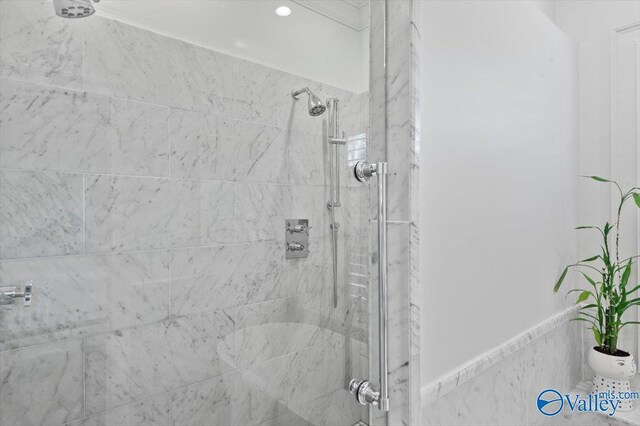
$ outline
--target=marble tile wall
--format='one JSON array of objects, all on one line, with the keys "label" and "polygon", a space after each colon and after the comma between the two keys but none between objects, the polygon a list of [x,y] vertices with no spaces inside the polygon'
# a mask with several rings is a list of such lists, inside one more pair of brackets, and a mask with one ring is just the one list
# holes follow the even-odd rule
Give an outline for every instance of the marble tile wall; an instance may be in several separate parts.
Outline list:
[{"label": "marble tile wall", "polygon": [[[549,321],[517,341],[508,343],[499,350],[507,356],[491,363],[489,358],[477,360],[474,371],[461,372],[459,383],[433,383],[431,395],[425,394],[422,417],[424,422],[431,425],[530,425],[541,424],[545,419],[536,408],[536,396],[544,389],[552,388],[564,392],[570,392],[581,379],[582,339],[582,324],[569,320],[575,316],[575,310],[568,310],[567,314]],[[483,364],[489,362],[491,366],[483,369]]]},{"label": "marble tile wall", "polygon": [[[372,54],[370,66],[370,106],[371,122],[369,150],[371,158],[388,163],[387,193],[387,208],[389,304],[389,381],[390,411],[382,416],[376,409],[370,412],[369,425],[405,425],[422,424],[419,393],[420,381],[420,356],[419,328],[420,324],[419,279],[418,201],[419,145],[419,75],[417,41],[420,37],[418,19],[420,2],[411,0],[370,2],[371,19],[370,46],[372,52],[385,52],[386,56]],[[372,307],[370,316],[371,376],[377,382],[377,312]],[[377,303],[376,284],[377,268],[376,256],[372,254],[370,267],[371,281],[370,298],[374,307]],[[376,238],[375,211],[369,210],[372,221],[371,237]],[[377,199],[373,185],[370,189],[369,199]],[[375,252],[375,239],[370,245]]]},{"label": "marble tile wall", "polygon": [[[349,137],[366,132],[368,96],[339,89],[96,16],[82,20],[57,19],[48,0],[0,0],[0,286],[34,280],[33,306],[27,308],[19,304],[0,307],[0,425],[92,425],[259,425],[350,425],[367,416],[344,389],[353,374],[366,375],[368,311],[368,189],[348,179],[345,151],[342,190],[339,305],[332,307],[331,250],[326,209],[328,176],[325,117],[311,118],[304,102],[295,103],[289,95],[291,89],[307,85],[322,98],[339,97],[343,127]],[[283,225],[287,216],[311,219],[311,257],[285,261]]]}]

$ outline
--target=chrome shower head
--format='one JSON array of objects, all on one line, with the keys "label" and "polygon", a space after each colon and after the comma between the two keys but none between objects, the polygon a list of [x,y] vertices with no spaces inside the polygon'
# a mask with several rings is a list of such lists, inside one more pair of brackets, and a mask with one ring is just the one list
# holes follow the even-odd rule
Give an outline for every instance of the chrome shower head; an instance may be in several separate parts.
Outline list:
[{"label": "chrome shower head", "polygon": [[83,18],[94,14],[95,10],[90,0],[53,0],[54,8],[57,15],[66,18]]},{"label": "chrome shower head", "polygon": [[308,95],[308,111],[311,116],[318,116],[324,113],[326,109],[326,105],[322,101],[320,98],[310,91],[308,87],[295,91],[291,93],[292,97],[297,100],[300,94],[306,92]]}]

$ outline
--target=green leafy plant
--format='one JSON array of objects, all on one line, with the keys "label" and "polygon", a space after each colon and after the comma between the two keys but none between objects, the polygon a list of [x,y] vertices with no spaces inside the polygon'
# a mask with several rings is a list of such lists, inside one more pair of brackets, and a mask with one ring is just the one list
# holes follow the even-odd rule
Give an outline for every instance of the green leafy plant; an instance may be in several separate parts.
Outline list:
[{"label": "green leafy plant", "polygon": [[[599,351],[614,355],[618,353],[618,338],[621,330],[628,325],[639,325],[640,321],[623,321],[623,314],[632,307],[640,305],[640,297],[633,298],[633,294],[640,289],[640,285],[629,285],[634,262],[640,255],[633,256],[620,260],[619,246],[620,238],[620,221],[623,208],[628,200],[633,199],[640,209],[640,187],[634,187],[624,192],[617,182],[595,176],[584,176],[595,181],[615,185],[620,196],[616,219],[613,225],[608,222],[603,227],[593,226],[580,226],[575,229],[596,231],[601,234],[602,242],[600,253],[565,267],[554,287],[554,292],[558,292],[570,269],[574,268],[586,279],[587,289],[578,289],[570,290],[567,294],[578,293],[576,304],[583,303],[575,320],[590,323]],[[610,242],[614,237],[613,248]]]}]

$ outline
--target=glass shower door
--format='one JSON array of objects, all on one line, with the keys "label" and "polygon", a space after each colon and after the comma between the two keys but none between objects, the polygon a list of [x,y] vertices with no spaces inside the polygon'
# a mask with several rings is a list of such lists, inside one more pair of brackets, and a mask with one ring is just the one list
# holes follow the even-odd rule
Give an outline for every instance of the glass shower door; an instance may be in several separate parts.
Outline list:
[{"label": "glass shower door", "polygon": [[[368,420],[368,409],[357,404],[347,388],[351,377],[368,377],[369,202],[367,188],[353,179],[351,165],[365,153],[368,123],[367,41],[368,2],[352,2],[328,15],[310,4],[286,1],[290,16],[275,14],[280,1],[91,1],[1,0],[0,7],[0,288],[0,425],[349,425]],[[340,129],[348,141],[339,147],[341,206],[336,208],[338,268],[337,292],[334,286],[330,218],[328,115],[310,116],[306,99],[294,100],[291,91],[307,86],[324,104],[330,97],[340,100]],[[309,257],[287,259],[287,219],[309,220]],[[25,302],[26,285],[31,285],[31,304]],[[96,13],[84,12],[87,3]]]}]

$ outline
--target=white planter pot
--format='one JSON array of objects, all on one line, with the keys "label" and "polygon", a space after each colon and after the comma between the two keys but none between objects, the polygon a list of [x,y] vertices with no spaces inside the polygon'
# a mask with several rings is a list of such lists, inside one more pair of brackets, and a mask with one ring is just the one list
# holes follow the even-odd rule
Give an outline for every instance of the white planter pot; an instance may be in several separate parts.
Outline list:
[{"label": "white planter pot", "polygon": [[[629,354],[617,356],[605,354],[593,348],[589,351],[588,361],[589,365],[596,373],[593,384],[593,392],[606,392],[613,391],[616,395],[620,392],[627,392],[631,390],[629,380],[636,374],[636,364],[633,356]],[[631,400],[621,400],[618,411],[629,411],[633,410],[633,404]]]}]

